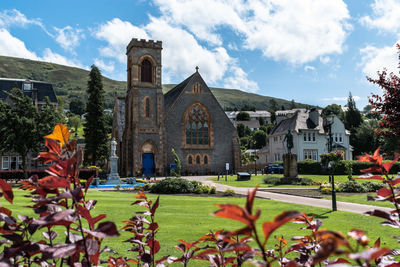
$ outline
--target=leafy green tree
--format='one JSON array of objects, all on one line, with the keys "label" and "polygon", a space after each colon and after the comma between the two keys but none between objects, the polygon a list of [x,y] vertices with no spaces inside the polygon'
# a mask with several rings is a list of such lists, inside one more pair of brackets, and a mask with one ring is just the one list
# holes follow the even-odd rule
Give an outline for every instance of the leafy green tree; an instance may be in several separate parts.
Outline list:
[{"label": "leafy green tree", "polygon": [[264,118],[263,117],[259,117],[259,120],[258,118],[260,126],[261,126],[265,124]]},{"label": "leafy green tree", "polygon": [[370,153],[376,150],[380,145],[380,137],[376,134],[375,129],[379,127],[377,120],[367,120],[362,122],[359,127],[355,131],[353,141],[353,149],[354,147],[353,155],[355,156],[360,155],[366,153]]},{"label": "leafy green tree", "polygon": [[22,159],[22,167],[26,178],[27,162],[27,157],[29,152],[37,153],[40,149],[40,145],[43,140],[38,126],[39,114],[36,108],[32,103],[32,99],[24,95],[20,89],[14,87],[9,95],[9,103],[0,100],[0,123],[1,127],[0,134],[0,147],[3,152],[16,152]]},{"label": "leafy green tree", "polygon": [[236,119],[238,121],[250,121],[250,117],[249,113],[248,113],[244,111],[241,111],[237,114]]},{"label": "leafy green tree", "polygon": [[275,99],[271,98],[269,101],[269,109],[274,112],[278,110],[278,105]]},{"label": "leafy green tree", "polygon": [[238,124],[237,125],[237,131],[239,138],[250,135],[251,133],[251,131],[249,127],[244,125],[245,124],[240,123]]},{"label": "leafy green tree", "polygon": [[325,116],[332,115],[330,114],[336,115],[343,123],[344,119],[344,113],[340,105],[335,104],[331,104],[327,106],[322,110],[322,114]]},{"label": "leafy green tree", "polygon": [[264,131],[267,135],[268,135],[275,126],[274,124],[267,124],[260,126],[260,130]]},{"label": "leafy green tree", "polygon": [[75,98],[73,99],[72,99],[69,105],[70,112],[71,112],[77,115],[81,115],[80,116],[85,113],[85,103],[79,98]]},{"label": "leafy green tree", "polygon": [[255,130],[254,132],[253,130],[252,136],[253,144],[253,148],[258,149],[262,148],[263,147],[267,144],[267,135],[264,131],[260,130]]},{"label": "leafy green tree", "polygon": [[78,128],[82,125],[82,121],[80,116],[78,115],[73,115],[68,118],[68,125],[70,128],[74,128],[75,130],[75,136],[79,135],[78,134]]},{"label": "leafy green tree", "polygon": [[63,111],[51,104],[49,99],[50,98],[46,97],[46,104],[44,105],[39,113],[39,119],[37,123],[38,123],[39,133],[40,134],[39,138],[49,134],[53,131],[54,126],[58,124],[59,123],[65,123],[65,119]]},{"label": "leafy green tree", "polygon": [[176,166],[176,170],[172,173],[177,177],[180,177],[181,173],[181,162],[179,157],[176,152],[174,148],[173,147],[171,151],[172,153],[174,158],[174,162]]},{"label": "leafy green tree", "polygon": [[98,68],[93,64],[89,76],[87,94],[88,92],[88,102],[86,108],[86,121],[84,125],[85,141],[85,156],[84,160],[86,164],[95,165],[99,162],[103,163],[107,156],[108,140],[104,110],[104,92],[101,74]]}]

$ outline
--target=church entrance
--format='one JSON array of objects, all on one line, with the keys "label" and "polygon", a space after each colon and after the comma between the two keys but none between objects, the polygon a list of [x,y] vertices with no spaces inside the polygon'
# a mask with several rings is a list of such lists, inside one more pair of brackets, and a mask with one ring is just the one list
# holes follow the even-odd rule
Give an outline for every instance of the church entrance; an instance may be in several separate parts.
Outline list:
[{"label": "church entrance", "polygon": [[152,153],[143,153],[142,155],[142,159],[143,175],[149,176],[154,174],[155,169],[154,166],[154,154]]}]

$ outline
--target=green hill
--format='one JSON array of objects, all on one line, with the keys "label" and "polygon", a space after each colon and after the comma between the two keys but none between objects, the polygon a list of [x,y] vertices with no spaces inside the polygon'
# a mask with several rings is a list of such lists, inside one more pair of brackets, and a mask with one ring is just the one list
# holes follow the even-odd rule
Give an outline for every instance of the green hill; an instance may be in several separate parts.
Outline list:
[{"label": "green hill", "polygon": [[[7,78],[29,79],[48,82],[52,83],[58,97],[62,99],[65,107],[69,107],[69,103],[71,99],[76,98],[87,99],[86,92],[89,71],[82,69],[57,64],[11,57],[0,56],[0,77]],[[270,105],[270,99],[274,99],[279,107],[283,106],[286,108],[290,108],[290,101],[256,94],[248,93],[235,89],[210,88],[223,108],[240,108],[246,106],[253,106],[258,110],[262,110],[269,109]],[[103,83],[105,91],[106,107],[109,108],[113,106],[113,100],[114,94],[116,91],[118,95],[123,96],[126,90],[126,81],[116,81],[103,76]],[[176,85],[173,84],[167,84],[162,86],[165,93]],[[305,104],[296,103],[296,107],[307,107]]]}]

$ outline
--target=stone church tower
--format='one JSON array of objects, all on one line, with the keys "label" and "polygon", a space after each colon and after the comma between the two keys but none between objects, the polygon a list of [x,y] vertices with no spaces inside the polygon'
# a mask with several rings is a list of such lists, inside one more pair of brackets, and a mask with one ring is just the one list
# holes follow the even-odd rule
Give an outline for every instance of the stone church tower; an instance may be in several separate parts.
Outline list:
[{"label": "stone church tower", "polygon": [[119,153],[120,161],[120,171],[129,176],[144,174],[163,174],[166,161],[165,140],[166,138],[164,120],[164,98],[162,90],[162,82],[161,77],[162,69],[161,60],[162,42],[158,41],[132,39],[127,48],[127,93],[125,99],[125,110],[124,119],[125,123],[122,138],[122,142]]}]

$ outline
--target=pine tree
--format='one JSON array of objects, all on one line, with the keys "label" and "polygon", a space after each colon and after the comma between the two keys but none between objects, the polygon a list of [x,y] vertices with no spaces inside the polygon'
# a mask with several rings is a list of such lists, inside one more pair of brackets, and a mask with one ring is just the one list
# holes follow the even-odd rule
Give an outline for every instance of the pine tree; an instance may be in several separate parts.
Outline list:
[{"label": "pine tree", "polygon": [[87,93],[88,93],[88,102],[86,108],[86,121],[84,125],[85,141],[85,156],[84,160],[85,164],[96,165],[98,162],[103,163],[107,156],[108,140],[104,111],[104,92],[101,74],[98,68],[94,65],[92,65],[89,77]]},{"label": "pine tree", "polygon": [[356,105],[351,93],[350,91],[347,104],[348,109],[345,113],[345,125],[346,129],[350,130],[357,128],[362,122],[362,117],[360,112],[356,107]]}]

